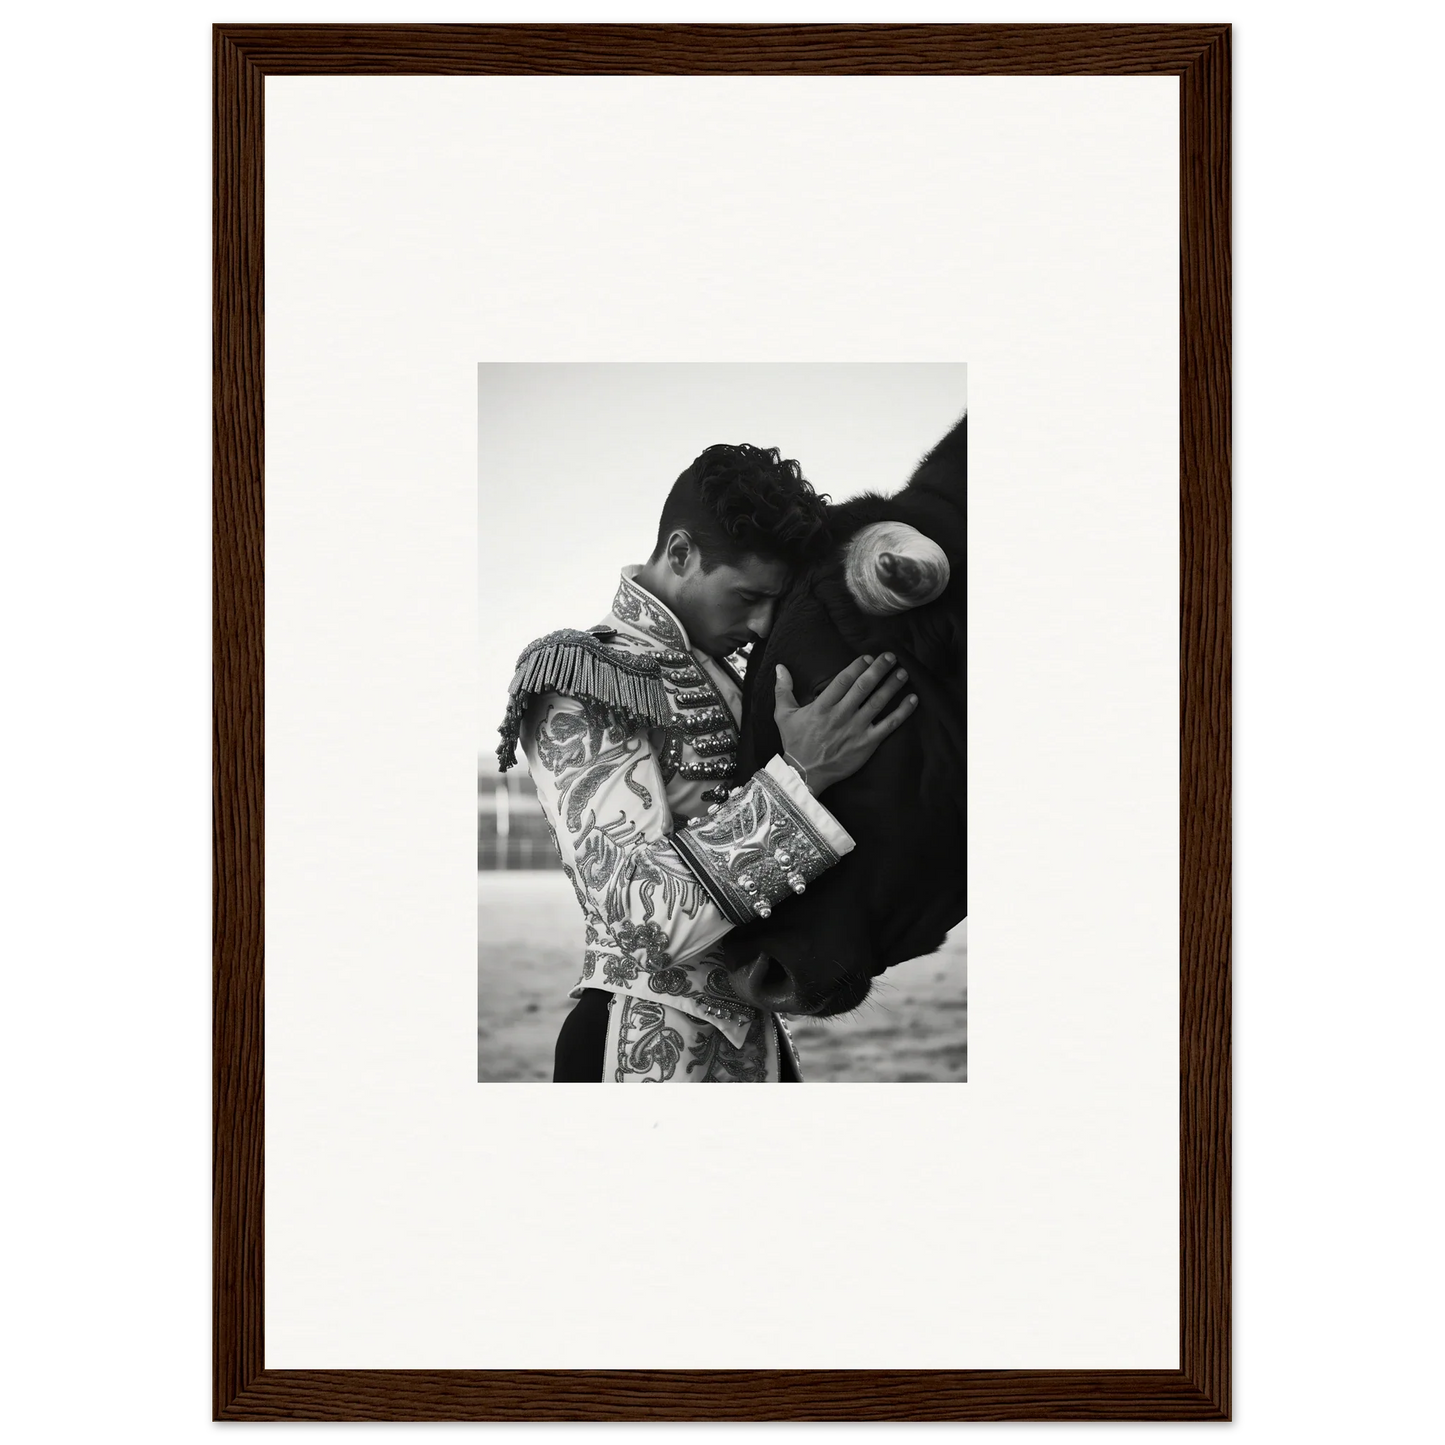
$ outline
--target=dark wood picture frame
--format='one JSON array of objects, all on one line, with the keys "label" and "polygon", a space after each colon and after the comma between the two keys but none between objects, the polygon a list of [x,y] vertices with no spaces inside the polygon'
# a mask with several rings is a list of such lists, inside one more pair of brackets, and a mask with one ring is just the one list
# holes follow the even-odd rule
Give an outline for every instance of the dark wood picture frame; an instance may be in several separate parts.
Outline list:
[{"label": "dark wood picture frame", "polygon": [[[217,25],[214,29],[214,1418],[240,1420],[1221,1420],[1230,1418],[1230,28],[1226,25]],[[1180,1368],[1173,1370],[268,1370],[263,1368],[263,175],[264,76],[297,74],[704,74],[1176,75],[1180,80]]]}]

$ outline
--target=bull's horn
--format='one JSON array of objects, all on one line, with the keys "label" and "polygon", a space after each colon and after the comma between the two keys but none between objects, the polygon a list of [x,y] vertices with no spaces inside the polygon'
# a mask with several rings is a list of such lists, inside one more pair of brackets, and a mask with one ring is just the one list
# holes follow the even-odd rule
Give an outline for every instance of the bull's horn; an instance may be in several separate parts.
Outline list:
[{"label": "bull's horn", "polygon": [[911,526],[896,522],[881,522],[863,528],[849,541],[845,555],[845,581],[851,596],[864,613],[874,616],[885,616],[909,610],[935,600],[945,590],[951,574],[946,554],[935,542]]}]

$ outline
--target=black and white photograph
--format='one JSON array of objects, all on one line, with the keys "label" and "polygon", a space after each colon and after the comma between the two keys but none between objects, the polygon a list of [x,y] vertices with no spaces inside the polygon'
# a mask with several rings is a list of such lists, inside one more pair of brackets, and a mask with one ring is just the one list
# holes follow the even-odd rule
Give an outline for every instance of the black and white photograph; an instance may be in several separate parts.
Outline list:
[{"label": "black and white photograph", "polygon": [[967,396],[964,364],[531,364],[478,367],[479,657],[477,1079],[482,1082],[964,1082],[967,1078]]}]

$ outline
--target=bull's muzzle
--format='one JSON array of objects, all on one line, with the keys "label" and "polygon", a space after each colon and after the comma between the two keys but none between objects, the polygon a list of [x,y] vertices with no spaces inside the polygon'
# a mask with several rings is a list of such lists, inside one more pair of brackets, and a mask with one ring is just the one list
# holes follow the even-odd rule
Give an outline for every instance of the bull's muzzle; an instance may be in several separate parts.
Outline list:
[{"label": "bull's muzzle", "polygon": [[752,1006],[784,1013],[801,1012],[801,999],[791,977],[781,964],[766,954],[759,954],[752,962],[730,973],[730,981],[739,997]]},{"label": "bull's muzzle", "polygon": [[729,979],[737,996],[751,1006],[780,1013],[824,1017],[850,1010],[858,1006],[869,993],[870,979],[837,979],[810,988],[801,984],[778,960],[761,952],[749,964],[729,971]]}]

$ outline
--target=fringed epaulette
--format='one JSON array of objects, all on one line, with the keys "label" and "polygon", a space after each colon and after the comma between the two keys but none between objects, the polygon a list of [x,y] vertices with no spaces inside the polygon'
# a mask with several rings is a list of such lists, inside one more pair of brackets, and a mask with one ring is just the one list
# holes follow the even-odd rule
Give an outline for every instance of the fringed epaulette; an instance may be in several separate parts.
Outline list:
[{"label": "fringed epaulette", "polygon": [[516,763],[516,749],[522,720],[532,699],[547,692],[556,692],[601,706],[610,717],[630,728],[667,726],[673,717],[656,657],[630,654],[608,647],[593,633],[564,629],[535,640],[522,652],[509,688],[509,703],[499,731],[502,740],[496,752],[500,770],[505,771]]}]

